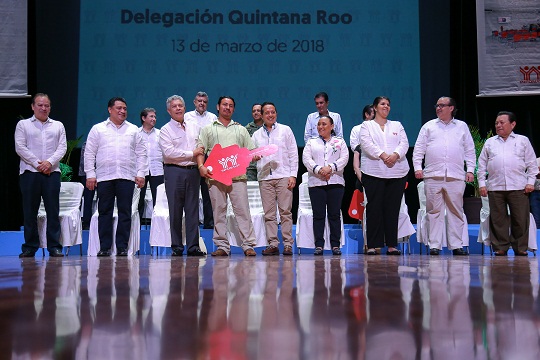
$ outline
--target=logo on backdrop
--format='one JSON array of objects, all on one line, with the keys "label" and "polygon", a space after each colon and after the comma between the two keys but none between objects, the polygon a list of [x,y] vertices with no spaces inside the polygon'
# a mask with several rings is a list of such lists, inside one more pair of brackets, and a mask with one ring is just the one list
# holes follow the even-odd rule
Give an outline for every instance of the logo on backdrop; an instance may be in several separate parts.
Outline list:
[{"label": "logo on backdrop", "polygon": [[519,71],[523,77],[523,79],[519,82],[522,83],[540,83],[540,66],[536,67],[536,66],[525,66],[519,68]]}]

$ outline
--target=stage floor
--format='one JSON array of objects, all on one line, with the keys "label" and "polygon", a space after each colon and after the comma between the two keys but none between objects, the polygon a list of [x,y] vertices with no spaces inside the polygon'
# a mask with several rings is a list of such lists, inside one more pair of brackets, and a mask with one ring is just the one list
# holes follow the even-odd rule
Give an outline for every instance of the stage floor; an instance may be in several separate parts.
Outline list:
[{"label": "stage floor", "polygon": [[239,253],[225,258],[203,258],[142,255],[138,257],[104,258],[73,256],[62,258],[39,257],[23,259],[13,256],[0,257],[0,320],[2,335],[0,354],[3,358],[130,359],[367,359],[540,359],[539,334],[539,266],[537,257],[495,257],[476,255],[464,257],[416,255],[402,256],[327,255],[321,256],[303,255],[246,258]]}]

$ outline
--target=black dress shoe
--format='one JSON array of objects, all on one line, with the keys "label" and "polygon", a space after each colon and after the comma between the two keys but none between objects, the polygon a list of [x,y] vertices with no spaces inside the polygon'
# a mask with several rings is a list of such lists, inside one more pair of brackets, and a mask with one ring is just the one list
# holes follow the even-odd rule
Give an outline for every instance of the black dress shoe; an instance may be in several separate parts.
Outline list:
[{"label": "black dress shoe", "polygon": [[323,255],[323,248],[321,247],[316,247],[314,251],[314,255],[321,256],[319,255]]},{"label": "black dress shoe", "polygon": [[118,249],[117,252],[116,256],[119,256],[124,257],[128,256],[128,252],[127,249]]},{"label": "black dress shoe", "polygon": [[19,258],[34,257],[35,257],[35,251],[30,250],[27,250],[23,251],[20,255],[19,253]]},{"label": "black dress shoe", "polygon": [[392,250],[387,250],[386,255],[401,255],[401,251],[399,249],[396,249]]},{"label": "black dress shoe", "polygon": [[183,256],[183,248],[172,248],[172,252],[171,255],[174,256]]},{"label": "black dress shoe", "polygon": [[440,250],[436,248],[432,248],[431,250],[430,248],[430,255],[434,255],[436,256],[440,254]]},{"label": "black dress shoe", "polygon": [[453,255],[458,256],[466,256],[468,255],[467,251],[463,250],[465,249],[460,248],[458,249],[454,249],[453,251]]},{"label": "black dress shoe", "polygon": [[97,254],[98,257],[109,257],[110,255],[110,254],[109,250],[100,250]]},{"label": "black dress shoe", "polygon": [[187,254],[187,256],[206,256],[207,254],[198,248],[196,250],[190,251]]},{"label": "black dress shoe", "polygon": [[62,250],[58,249],[54,249],[49,251],[49,256],[52,257],[64,257]]}]

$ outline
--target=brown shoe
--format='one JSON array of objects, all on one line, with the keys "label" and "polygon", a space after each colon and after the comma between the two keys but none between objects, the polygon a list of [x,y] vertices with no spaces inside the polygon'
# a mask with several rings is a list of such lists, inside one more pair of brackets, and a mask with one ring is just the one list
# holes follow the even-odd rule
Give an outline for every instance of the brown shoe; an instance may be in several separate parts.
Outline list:
[{"label": "brown shoe", "polygon": [[211,256],[229,256],[229,255],[226,251],[222,249],[219,249],[211,253]]},{"label": "brown shoe", "polygon": [[518,256],[528,256],[528,252],[526,251],[515,251],[515,255]]},{"label": "brown shoe", "polygon": [[286,245],[284,246],[283,255],[293,255],[292,246],[288,245]]},{"label": "brown shoe", "polygon": [[[249,248],[244,251],[245,256],[256,256],[256,252],[251,248]],[[279,250],[278,253],[279,255]]]},{"label": "brown shoe", "polygon": [[497,256],[507,256],[507,251],[501,250],[496,250],[498,251],[494,251],[494,255]]},{"label": "brown shoe", "polygon": [[273,246],[269,246],[261,252],[263,256],[275,255],[279,255],[279,250],[277,247]]}]

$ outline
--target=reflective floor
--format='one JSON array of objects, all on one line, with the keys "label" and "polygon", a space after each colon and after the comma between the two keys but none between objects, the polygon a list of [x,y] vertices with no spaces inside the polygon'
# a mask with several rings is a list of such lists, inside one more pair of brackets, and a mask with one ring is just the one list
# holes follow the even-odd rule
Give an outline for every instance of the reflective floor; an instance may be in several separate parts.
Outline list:
[{"label": "reflective floor", "polygon": [[247,258],[234,254],[231,258],[180,258],[144,256],[131,258],[98,258],[84,257],[20,259],[13,257],[0,257],[0,352],[2,358],[111,359],[485,359],[540,359],[540,315],[538,261],[536,257],[523,258],[478,256],[463,257],[414,255],[397,257],[352,255],[315,257],[311,255]]}]

